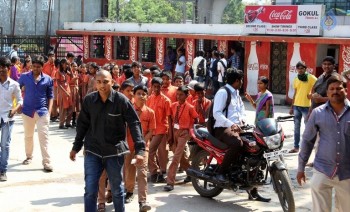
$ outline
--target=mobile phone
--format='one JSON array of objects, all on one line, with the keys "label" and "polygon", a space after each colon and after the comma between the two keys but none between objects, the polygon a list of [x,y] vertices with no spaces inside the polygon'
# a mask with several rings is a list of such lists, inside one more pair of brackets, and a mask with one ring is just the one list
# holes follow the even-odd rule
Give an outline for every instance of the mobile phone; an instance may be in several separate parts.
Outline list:
[{"label": "mobile phone", "polygon": [[11,114],[12,110],[11,109],[8,114],[8,118],[12,118],[14,116]]}]

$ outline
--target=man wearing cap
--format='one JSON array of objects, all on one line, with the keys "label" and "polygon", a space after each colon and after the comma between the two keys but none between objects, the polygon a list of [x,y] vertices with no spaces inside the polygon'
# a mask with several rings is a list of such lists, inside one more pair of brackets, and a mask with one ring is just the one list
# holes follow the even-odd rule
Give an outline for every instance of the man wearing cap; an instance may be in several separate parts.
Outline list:
[{"label": "man wearing cap", "polygon": [[199,82],[195,80],[191,80],[189,84],[187,86],[189,90],[189,94],[186,100],[186,102],[187,102],[192,105],[193,105],[193,103],[196,99],[196,93],[194,89],[195,84],[196,84]]},{"label": "man wearing cap", "polygon": [[299,153],[300,133],[301,120],[304,116],[304,123],[306,123],[306,119],[311,103],[310,94],[313,87],[317,79],[315,76],[307,72],[306,69],[307,67],[303,61],[299,61],[296,65],[296,67],[298,74],[296,78],[294,79],[293,84],[295,91],[292,101],[292,105],[289,113],[294,115],[294,148],[288,152],[291,153]]}]

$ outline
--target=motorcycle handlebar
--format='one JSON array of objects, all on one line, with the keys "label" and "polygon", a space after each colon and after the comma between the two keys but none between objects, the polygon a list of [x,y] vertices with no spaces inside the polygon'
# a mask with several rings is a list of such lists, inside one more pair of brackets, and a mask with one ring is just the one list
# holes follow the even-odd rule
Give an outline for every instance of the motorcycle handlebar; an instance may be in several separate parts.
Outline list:
[{"label": "motorcycle handlebar", "polygon": [[276,118],[277,123],[278,122],[291,121],[295,120],[294,119],[294,115],[291,115],[287,116],[280,116]]}]

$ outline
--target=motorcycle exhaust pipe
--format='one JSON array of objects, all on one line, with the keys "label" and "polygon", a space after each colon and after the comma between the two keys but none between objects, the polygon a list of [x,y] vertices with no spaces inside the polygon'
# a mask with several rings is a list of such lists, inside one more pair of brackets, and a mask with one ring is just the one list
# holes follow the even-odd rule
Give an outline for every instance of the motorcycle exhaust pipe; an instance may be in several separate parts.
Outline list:
[{"label": "motorcycle exhaust pipe", "polygon": [[207,175],[202,172],[201,171],[189,168],[186,172],[188,176],[192,176],[191,177],[203,180],[210,182],[214,184],[220,185],[224,184],[221,182],[216,180],[215,177]]}]

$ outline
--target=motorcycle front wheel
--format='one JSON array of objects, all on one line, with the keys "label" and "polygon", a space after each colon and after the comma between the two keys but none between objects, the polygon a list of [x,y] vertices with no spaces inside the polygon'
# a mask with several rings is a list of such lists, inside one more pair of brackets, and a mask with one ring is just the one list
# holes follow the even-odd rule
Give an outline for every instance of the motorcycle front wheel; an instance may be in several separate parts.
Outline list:
[{"label": "motorcycle front wheel", "polygon": [[[192,184],[194,188],[201,196],[211,198],[216,196],[220,194],[223,190],[224,189],[219,187],[215,184],[207,181],[192,177]],[[209,153],[204,150],[200,150],[202,151],[197,152],[192,161],[192,167],[193,169],[198,170],[204,172],[207,166],[207,162],[209,158]]]},{"label": "motorcycle front wheel", "polygon": [[282,208],[284,212],[295,212],[295,205],[291,182],[289,178],[288,174],[286,170],[277,170],[272,173],[272,178],[274,182],[275,190],[278,195],[279,200]]}]

